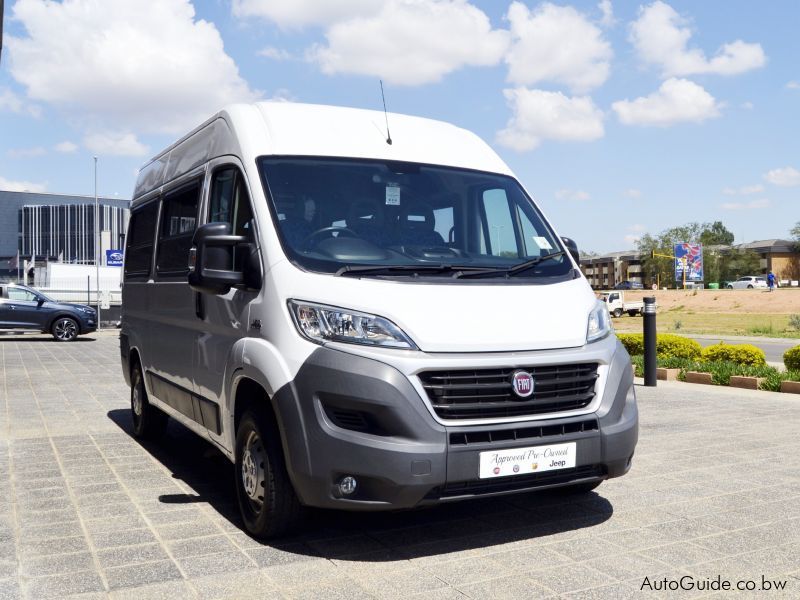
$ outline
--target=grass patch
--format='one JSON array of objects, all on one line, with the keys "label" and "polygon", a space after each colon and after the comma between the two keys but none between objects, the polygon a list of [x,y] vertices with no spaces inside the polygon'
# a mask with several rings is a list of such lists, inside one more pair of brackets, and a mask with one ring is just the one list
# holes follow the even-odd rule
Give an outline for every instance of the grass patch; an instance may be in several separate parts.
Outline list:
[{"label": "grass patch", "polygon": [[[790,325],[790,317],[795,315],[783,314],[745,313],[705,313],[695,314],[685,313],[680,316],[680,333],[705,334],[714,336],[737,335],[756,335],[768,337],[780,337],[800,339],[800,330]],[[642,333],[642,320],[625,317],[614,321],[614,327],[619,332],[631,332]],[[669,311],[657,316],[657,325],[660,332],[674,331],[675,316]]]}]

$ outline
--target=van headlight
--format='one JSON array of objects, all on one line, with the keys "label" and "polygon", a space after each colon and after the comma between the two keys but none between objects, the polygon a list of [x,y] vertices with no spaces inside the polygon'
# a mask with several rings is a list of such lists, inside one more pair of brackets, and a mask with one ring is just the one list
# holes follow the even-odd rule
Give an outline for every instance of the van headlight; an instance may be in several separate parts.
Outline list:
[{"label": "van headlight", "polygon": [[603,301],[598,300],[589,315],[588,320],[586,341],[588,343],[600,340],[608,336],[612,332],[612,327],[608,310],[606,305]]},{"label": "van headlight", "polygon": [[350,310],[289,299],[288,305],[298,331],[305,337],[316,343],[333,342],[341,342],[404,349],[418,349],[409,337],[392,322],[382,317]]}]

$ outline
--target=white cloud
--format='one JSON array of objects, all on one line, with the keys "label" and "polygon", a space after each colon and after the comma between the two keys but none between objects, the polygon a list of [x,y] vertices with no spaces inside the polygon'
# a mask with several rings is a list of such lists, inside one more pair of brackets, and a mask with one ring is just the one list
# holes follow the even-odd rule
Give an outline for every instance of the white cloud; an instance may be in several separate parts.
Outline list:
[{"label": "white cloud", "polygon": [[386,0],[233,0],[232,6],[234,15],[240,18],[251,17],[261,18],[272,22],[283,28],[296,28],[308,25],[326,25],[349,18],[370,16],[380,11]]},{"label": "white cloud", "polygon": [[754,184],[756,185],[744,186],[739,188],[735,188],[727,187],[722,190],[723,194],[728,195],[748,195],[760,193],[764,192],[764,186],[760,184]]},{"label": "white cloud", "polygon": [[784,86],[788,89],[797,90],[795,89],[800,89],[800,82],[796,81],[792,80],[794,81],[790,81]]},{"label": "white cloud", "polygon": [[642,235],[646,230],[646,227],[642,224],[634,224],[627,227],[627,231],[631,232],[624,236],[624,241],[629,244],[634,244],[641,239]]},{"label": "white cloud", "polygon": [[601,12],[602,16],[600,20],[600,24],[605,27],[610,27],[614,25],[616,21],[613,15],[613,8],[611,0],[602,0],[597,4],[598,8]]},{"label": "white cloud", "polygon": [[746,101],[741,104],[740,107],[747,110],[751,110],[754,108],[754,104],[750,101]]},{"label": "white cloud", "polygon": [[307,59],[317,63],[325,74],[350,73],[383,78],[387,82],[402,85],[417,85],[439,81],[443,76],[464,66],[490,66],[498,63],[507,50],[509,34],[503,30],[493,30],[486,14],[465,0],[386,0],[379,12],[371,16],[353,18],[335,23],[325,32],[326,43],[313,45],[307,52]]},{"label": "white cloud", "polygon": [[273,60],[279,61],[283,61],[291,59],[292,57],[290,53],[284,49],[277,48],[273,47],[266,47],[256,53],[259,55]]},{"label": "white cloud", "polygon": [[764,175],[764,179],[770,183],[778,186],[787,187],[792,187],[800,185],[800,171],[792,167],[785,167],[771,170]]},{"label": "white cloud", "polygon": [[86,148],[95,154],[109,156],[143,156],[149,153],[149,148],[140,142],[133,133],[127,132],[115,132],[107,131],[93,133],[86,136],[83,141]]},{"label": "white cloud", "polygon": [[22,191],[42,193],[46,190],[46,184],[35,183],[24,181],[14,181],[6,179],[0,176],[0,190],[21,192]]},{"label": "white cloud", "polygon": [[728,210],[750,210],[768,208],[770,205],[769,199],[763,198],[761,199],[755,200],[745,203],[738,202],[730,203],[722,203],[721,208]]},{"label": "white cloud", "polygon": [[595,106],[590,97],[567,97],[563,93],[517,88],[504,90],[504,94],[512,110],[512,116],[505,129],[499,131],[496,138],[498,143],[519,151],[535,149],[545,139],[564,141],[591,141],[604,137],[603,112]]},{"label": "white cloud", "polygon": [[638,199],[642,197],[642,193],[641,190],[634,188],[630,188],[626,190],[625,189],[624,195],[628,198],[634,199]]},{"label": "white cloud", "polygon": [[54,146],[54,150],[60,153],[70,154],[76,152],[79,146],[72,142],[67,140],[59,143]]},{"label": "white cloud", "polygon": [[590,199],[591,197],[589,193],[582,190],[560,189],[555,192],[555,196],[557,199],[577,201],[585,201]]},{"label": "white cloud", "polygon": [[699,122],[719,116],[721,105],[701,86],[685,79],[672,78],[662,83],[659,90],[645,97],[640,97],[632,101],[626,100],[617,101],[611,105],[622,123],[628,125],[655,126],[667,126],[682,122]]},{"label": "white cloud", "polygon": [[507,79],[517,85],[531,85],[544,81],[567,85],[574,93],[583,93],[604,83],[608,77],[612,52],[610,44],[603,37],[603,32],[583,14],[569,6],[558,6],[548,3],[540,4],[533,12],[520,2],[512,2],[507,13],[512,39],[512,46],[505,59],[509,69]]},{"label": "white cloud", "polygon": [[37,118],[41,116],[41,108],[36,105],[28,103],[8,88],[0,88],[0,111],[8,111],[17,114],[21,114],[30,116]]},{"label": "white cloud", "polygon": [[766,57],[760,43],[748,43],[738,40],[722,45],[713,58],[708,59],[702,49],[688,47],[692,33],[685,20],[669,5],[659,0],[647,6],[641,7],[638,19],[631,24],[630,38],[642,61],[659,66],[662,70],[664,77],[704,74],[734,75],[765,66]]},{"label": "white cloud", "polygon": [[46,154],[47,152],[45,148],[40,146],[35,147],[14,149],[10,149],[6,151],[6,155],[11,158],[30,158],[42,156]]},{"label": "white cloud", "polygon": [[37,0],[17,0],[12,9],[13,18],[26,30],[26,37],[7,37],[9,69],[14,78],[25,87],[30,98],[50,103],[64,110],[76,121],[88,129],[108,128],[160,132],[180,132],[197,125],[228,102],[253,100],[256,95],[240,76],[234,61],[225,53],[221,36],[212,23],[197,19],[190,0],[162,0],[144,5],[136,0],[71,0],[67,2],[41,2]]}]

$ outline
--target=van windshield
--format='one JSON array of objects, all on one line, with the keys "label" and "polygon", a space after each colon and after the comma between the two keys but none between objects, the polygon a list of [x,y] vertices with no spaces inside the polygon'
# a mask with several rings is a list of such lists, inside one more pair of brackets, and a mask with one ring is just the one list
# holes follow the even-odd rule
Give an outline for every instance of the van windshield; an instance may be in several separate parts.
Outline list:
[{"label": "van windshield", "polygon": [[571,274],[572,266],[566,251],[518,183],[511,177],[463,169],[372,160],[289,157],[264,157],[258,161],[282,245],[290,260],[311,271],[359,276],[485,278],[524,278],[561,277]]}]

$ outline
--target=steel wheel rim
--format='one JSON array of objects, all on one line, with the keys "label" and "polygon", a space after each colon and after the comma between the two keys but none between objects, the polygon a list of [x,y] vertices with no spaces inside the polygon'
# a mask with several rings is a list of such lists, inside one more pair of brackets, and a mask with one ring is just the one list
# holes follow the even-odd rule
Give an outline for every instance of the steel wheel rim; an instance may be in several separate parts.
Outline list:
[{"label": "steel wheel rim", "polygon": [[77,335],[77,328],[74,322],[69,319],[61,319],[56,323],[55,332],[57,338],[63,340],[69,340]]},{"label": "steel wheel rim", "polygon": [[143,409],[142,395],[140,392],[139,385],[135,385],[133,389],[132,396],[132,407],[135,417],[141,417]]},{"label": "steel wheel rim", "polygon": [[259,436],[255,431],[251,431],[248,436],[243,451],[241,465],[241,477],[243,488],[248,498],[255,508],[260,508],[263,504],[264,500],[265,480],[265,474],[264,467],[266,459],[266,452],[264,448],[263,443]]}]

